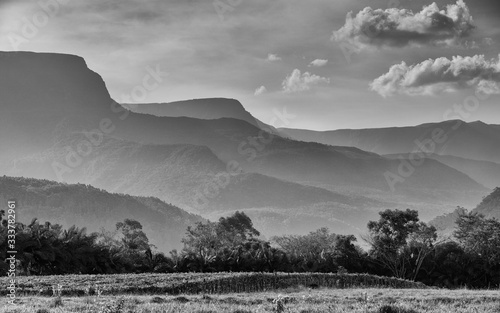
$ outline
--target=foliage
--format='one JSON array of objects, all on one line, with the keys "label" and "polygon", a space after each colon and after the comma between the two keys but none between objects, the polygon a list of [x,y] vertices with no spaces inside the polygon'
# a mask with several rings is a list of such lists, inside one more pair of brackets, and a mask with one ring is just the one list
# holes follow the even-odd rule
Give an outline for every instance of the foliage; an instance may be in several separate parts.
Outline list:
[{"label": "foliage", "polygon": [[368,222],[369,236],[367,240],[371,246],[371,254],[374,259],[378,261],[385,267],[395,276],[401,278],[409,278],[416,279],[425,258],[433,251],[437,238],[436,229],[420,221],[418,217],[418,211],[407,209],[406,211],[396,210],[387,210],[379,213],[380,217],[379,221],[372,221]]},{"label": "foliage", "polygon": [[[16,244],[18,252],[18,275],[107,274],[119,273],[252,272],[308,272],[337,273],[339,279],[327,286],[346,287],[350,282],[348,273],[365,273],[403,278],[443,287],[496,288],[500,286],[500,222],[477,214],[461,214],[458,220],[454,238],[438,242],[435,229],[420,221],[416,211],[388,210],[380,213],[380,220],[368,223],[370,250],[368,254],[358,247],[354,236],[333,234],[326,227],[302,236],[295,235],[274,237],[271,242],[261,239],[250,218],[241,211],[215,222],[201,222],[193,227],[189,227],[183,240],[184,248],[180,251],[172,250],[168,256],[158,251],[151,245],[139,222],[129,218],[116,224],[116,230],[109,232],[103,229],[97,233],[87,234],[85,229],[74,226],[64,229],[59,224],[41,223],[36,219],[28,224],[16,223]],[[188,291],[199,292],[199,285],[216,290],[223,288],[240,290],[256,290],[277,284],[313,286],[323,286],[328,276],[297,276],[290,275],[275,282],[275,276],[251,276],[245,274],[247,279],[240,285],[241,280],[222,275],[215,281],[205,281],[205,276],[188,277],[195,280],[178,282],[172,292]],[[6,223],[4,213],[0,211],[0,253],[6,254]],[[81,290],[81,295],[105,291],[100,285],[93,289],[84,283],[85,288]],[[359,276],[361,284],[374,284],[373,280]],[[40,290],[40,294],[52,295],[50,290]],[[0,261],[0,268],[7,269],[6,262]],[[145,282],[146,288],[160,289]]]},{"label": "foliage", "polygon": [[296,272],[338,272],[340,267],[346,269],[352,272],[359,272],[361,269],[359,264],[363,253],[354,244],[356,238],[351,235],[339,235],[330,233],[327,228],[321,228],[314,232],[301,236],[296,235],[286,236],[277,236],[272,239],[288,257],[292,270]]}]

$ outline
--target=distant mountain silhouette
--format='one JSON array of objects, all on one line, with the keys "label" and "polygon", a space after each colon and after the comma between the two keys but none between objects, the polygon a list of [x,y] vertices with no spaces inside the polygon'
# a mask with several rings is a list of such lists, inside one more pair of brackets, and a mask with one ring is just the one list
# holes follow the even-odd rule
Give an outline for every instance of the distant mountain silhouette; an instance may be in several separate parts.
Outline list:
[{"label": "distant mountain silhouette", "polygon": [[271,129],[271,127],[263,123],[251,115],[238,100],[223,98],[207,98],[205,99],[196,99],[166,103],[129,104],[121,104],[126,108],[134,112],[153,115],[163,117],[188,117],[200,119],[208,119],[233,118],[245,121],[259,128]]},{"label": "distant mountain silhouette", "polygon": [[435,123],[429,123],[416,126],[369,129],[346,129],[320,132],[307,130],[291,129],[278,129],[284,135],[299,140],[317,142],[332,145],[350,146],[381,154],[389,154],[408,153],[418,149],[416,141],[424,142],[432,137],[432,132],[440,129],[447,133],[447,139],[442,143],[437,143],[433,154],[457,156],[462,158],[500,163],[500,125],[487,125],[480,121],[468,123],[457,120]]},{"label": "distant mountain silhouette", "polygon": [[0,180],[0,201],[6,204],[7,197],[15,195],[18,205],[18,221],[28,223],[35,217],[42,221],[49,221],[53,223],[58,223],[66,227],[74,225],[81,227],[85,227],[90,231],[99,231],[103,226],[108,231],[115,231],[116,223],[128,218],[140,221],[152,244],[156,245],[161,251],[168,251],[175,248],[180,249],[182,245],[180,240],[184,235],[187,227],[203,220],[200,216],[190,214],[177,207],[168,204],[152,197],[136,197],[120,194],[113,194],[93,187],[89,185],[77,184],[63,184],[52,181],[3,176]]},{"label": "distant mountain silhouette", "polygon": [[[479,183],[491,189],[493,189],[500,186],[500,164],[494,162],[473,160],[447,155],[428,154],[427,157],[438,161],[467,175]],[[386,157],[397,158],[401,155],[399,154],[395,154],[393,155],[385,155]]]}]

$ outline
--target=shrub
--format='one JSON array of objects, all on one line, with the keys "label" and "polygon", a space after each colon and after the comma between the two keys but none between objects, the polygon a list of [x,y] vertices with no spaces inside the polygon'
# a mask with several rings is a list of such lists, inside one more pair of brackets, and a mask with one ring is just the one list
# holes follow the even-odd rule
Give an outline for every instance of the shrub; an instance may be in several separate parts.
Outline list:
[{"label": "shrub", "polygon": [[378,309],[377,313],[418,313],[418,312],[412,309],[407,309],[399,307],[392,305],[384,305]]},{"label": "shrub", "polygon": [[55,298],[54,298],[51,303],[50,306],[51,308],[55,308],[63,306],[63,302],[61,297],[59,296]]},{"label": "shrub", "polygon": [[181,296],[177,297],[172,300],[179,302],[184,303],[186,303],[190,301],[188,298]]},{"label": "shrub", "polygon": [[151,303],[164,303],[166,300],[163,298],[156,296],[157,297],[153,297],[151,300]]}]

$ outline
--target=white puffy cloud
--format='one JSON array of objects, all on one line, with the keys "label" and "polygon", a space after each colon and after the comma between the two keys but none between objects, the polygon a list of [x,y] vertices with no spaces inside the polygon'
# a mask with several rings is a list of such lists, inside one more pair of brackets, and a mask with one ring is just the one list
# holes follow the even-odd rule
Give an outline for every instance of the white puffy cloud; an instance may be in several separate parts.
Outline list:
[{"label": "white puffy cloud", "polygon": [[310,90],[312,86],[320,84],[330,84],[330,79],[316,75],[306,72],[301,74],[301,70],[295,69],[289,76],[288,75],[282,83],[283,91],[288,93],[306,91]]},{"label": "white puffy cloud", "polygon": [[270,62],[282,61],[281,60],[283,59],[276,54],[268,54],[268,56],[266,60]]},{"label": "white puffy cloud", "polygon": [[317,59],[313,61],[309,64],[309,67],[320,67],[325,66],[328,62],[328,60],[324,59]]},{"label": "white puffy cloud", "polygon": [[257,96],[261,95],[266,92],[267,92],[267,88],[265,86],[261,86],[255,90],[254,95]]},{"label": "white puffy cloud", "polygon": [[404,61],[401,64],[393,65],[387,73],[374,80],[370,85],[371,89],[377,92],[384,97],[391,96],[396,94],[417,95],[432,95],[444,92],[452,92],[463,89],[472,89],[487,94],[500,94],[500,55],[495,59],[487,60],[484,55],[476,55],[471,57],[467,57],[457,56],[450,59],[443,57],[435,59],[429,59],[420,63],[412,65],[407,65]]},{"label": "white puffy cloud", "polygon": [[435,2],[425,7],[419,12],[415,13],[411,10],[394,8],[384,10],[367,7],[354,16],[351,12],[347,14],[345,25],[337,31],[333,31],[332,40],[350,43],[355,49],[360,50],[370,46],[381,47],[402,47],[410,45],[437,45],[452,46],[462,43],[461,39],[468,36],[475,27],[468,7],[463,0],[459,0],[454,4],[447,5],[445,9],[440,9]]}]

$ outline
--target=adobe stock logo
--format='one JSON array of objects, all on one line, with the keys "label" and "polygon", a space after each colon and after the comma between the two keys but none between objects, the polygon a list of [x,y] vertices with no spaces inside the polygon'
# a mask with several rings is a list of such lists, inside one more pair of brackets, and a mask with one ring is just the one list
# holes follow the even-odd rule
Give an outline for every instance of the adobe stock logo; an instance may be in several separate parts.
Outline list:
[{"label": "adobe stock logo", "polygon": [[450,108],[444,112],[443,117],[444,121],[457,120],[448,130],[437,127],[428,133],[427,137],[414,140],[414,150],[407,156],[401,154],[398,158],[400,162],[396,173],[389,171],[384,172],[384,177],[391,191],[395,192],[397,184],[402,184],[414,174],[416,170],[424,164],[429,156],[433,154],[440,154],[446,147],[452,137],[459,129],[463,125],[462,121],[469,118],[480,109],[481,101],[487,100],[492,95],[477,90],[473,96],[469,96],[460,104],[455,104]]},{"label": "adobe stock logo", "polygon": [[13,49],[17,51],[22,44],[28,43],[38,35],[41,29],[47,26],[52,18],[59,14],[61,10],[61,6],[68,4],[70,0],[42,0],[37,2],[38,10],[29,18],[25,16],[21,20],[21,25],[18,32],[10,32],[8,35],[8,39]]}]

